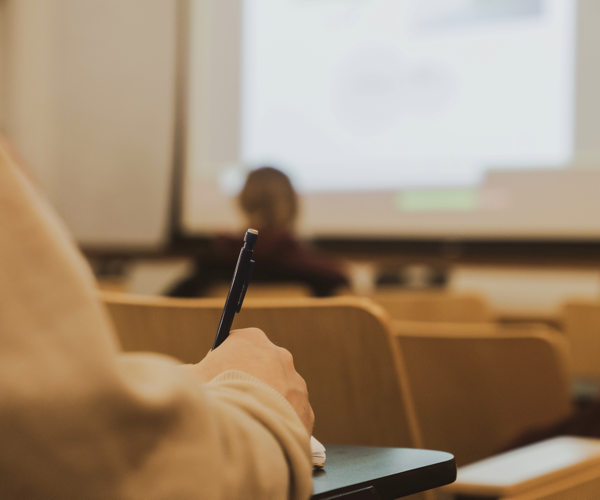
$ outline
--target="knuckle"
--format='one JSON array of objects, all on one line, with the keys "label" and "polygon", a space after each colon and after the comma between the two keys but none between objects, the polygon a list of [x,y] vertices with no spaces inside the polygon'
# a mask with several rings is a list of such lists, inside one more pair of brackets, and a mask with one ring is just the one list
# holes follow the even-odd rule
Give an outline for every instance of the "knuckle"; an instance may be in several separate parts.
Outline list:
[{"label": "knuckle", "polygon": [[296,371],[295,376],[295,382],[297,389],[303,393],[303,395],[307,396],[308,394],[308,388],[306,382],[302,376],[298,373]]},{"label": "knuckle", "polygon": [[284,363],[293,365],[293,356],[290,351],[282,347],[278,347],[280,356]]},{"label": "knuckle", "polygon": [[230,335],[235,335],[243,337],[250,338],[254,340],[261,340],[267,338],[265,333],[261,329],[254,327],[250,327],[248,328],[238,329],[230,331]]},{"label": "knuckle", "polygon": [[266,336],[264,332],[260,329],[256,327],[251,327],[244,329],[244,330],[248,332],[248,334],[254,335],[259,337]]},{"label": "knuckle", "polygon": [[256,341],[257,341],[265,343],[270,343],[270,341],[268,337],[265,332],[261,329],[254,327],[255,328],[251,328],[252,333]]},{"label": "knuckle", "polygon": [[304,378],[302,377],[300,377],[302,382],[301,382],[305,392],[308,394],[308,387],[306,382]]}]

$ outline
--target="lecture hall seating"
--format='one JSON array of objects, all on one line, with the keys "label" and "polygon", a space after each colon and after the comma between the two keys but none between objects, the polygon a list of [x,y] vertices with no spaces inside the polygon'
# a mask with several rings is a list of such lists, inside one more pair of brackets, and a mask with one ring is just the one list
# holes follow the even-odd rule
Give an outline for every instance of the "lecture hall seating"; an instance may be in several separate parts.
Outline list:
[{"label": "lecture hall seating", "polygon": [[[354,297],[333,298],[263,299],[248,300],[233,327],[256,326],[264,329],[275,343],[291,350],[298,370],[307,381],[316,418],[314,434],[324,442],[418,447],[422,446],[421,425],[429,432],[427,420],[417,412],[424,397],[435,403],[435,397],[444,392],[438,389],[429,396],[419,386],[417,377],[411,384],[406,371],[406,357],[419,352],[408,348],[402,353],[403,344],[393,337],[391,321],[384,311],[367,299]],[[600,441],[568,438],[563,440],[542,442],[541,446],[528,447],[475,462],[460,468],[457,483],[436,491],[436,498],[468,499],[497,498],[504,500],[583,500],[591,498],[590,492],[600,491]],[[120,293],[100,292],[101,297],[114,323],[125,351],[150,350],[174,356],[185,362],[194,362],[210,349],[223,305],[223,299],[172,299],[161,297],[138,297]],[[553,358],[554,343],[545,346],[546,357]],[[499,374],[510,374],[511,364],[507,362]],[[542,332],[532,336],[535,345],[544,336]],[[535,350],[530,346],[525,348],[523,356],[531,355]],[[431,500],[433,492],[426,492],[418,498]],[[479,364],[484,365],[491,359],[488,351]],[[477,432],[478,421],[472,421],[472,430]],[[410,360],[412,365],[420,360],[418,355]],[[561,460],[543,460],[558,455]],[[402,331],[395,322],[395,333]],[[439,417],[444,418],[443,409],[439,409]],[[453,324],[455,331],[461,325]],[[502,336],[511,337],[503,331]],[[447,396],[452,399],[452,390]]]}]

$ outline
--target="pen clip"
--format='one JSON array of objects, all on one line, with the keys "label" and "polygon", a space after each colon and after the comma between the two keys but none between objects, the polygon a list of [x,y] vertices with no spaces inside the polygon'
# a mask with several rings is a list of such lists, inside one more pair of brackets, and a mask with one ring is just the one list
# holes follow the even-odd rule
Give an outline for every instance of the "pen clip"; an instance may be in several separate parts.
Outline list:
[{"label": "pen clip", "polygon": [[248,287],[255,262],[256,261],[250,260],[247,276],[240,296],[239,302],[236,309],[236,313],[239,313],[241,310],[242,304],[244,300],[246,293]]}]

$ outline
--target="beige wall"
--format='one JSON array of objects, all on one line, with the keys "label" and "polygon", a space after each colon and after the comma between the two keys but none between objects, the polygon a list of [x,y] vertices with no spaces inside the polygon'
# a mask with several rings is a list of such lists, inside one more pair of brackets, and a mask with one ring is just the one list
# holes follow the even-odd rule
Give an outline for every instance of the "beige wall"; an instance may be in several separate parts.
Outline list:
[{"label": "beige wall", "polygon": [[56,188],[54,180],[56,172],[56,142],[54,120],[56,101],[54,97],[57,83],[53,63],[56,59],[57,24],[56,11],[53,7],[54,2],[4,0],[3,9],[4,74],[3,85],[3,126],[27,165],[35,174],[49,197],[56,205]]},{"label": "beige wall", "polygon": [[3,44],[0,59],[0,123],[78,240],[86,246],[155,247],[165,241],[168,224],[174,114],[176,39],[176,0],[1,0],[0,13],[3,30],[0,39]]},{"label": "beige wall", "polygon": [[575,113],[576,117],[575,145],[577,153],[576,166],[597,168],[600,163],[600,150],[598,138],[598,131],[600,127],[600,100],[598,96],[598,89],[600,85],[600,66],[598,62],[598,47],[600,47],[600,31],[597,24],[600,19],[600,3],[596,0],[578,0],[578,18],[576,90],[577,96]]},{"label": "beige wall", "polygon": [[7,33],[6,20],[6,0],[0,0],[0,129],[5,129],[5,116],[6,96],[5,85],[6,71],[5,67],[6,61],[6,53],[5,55]]}]

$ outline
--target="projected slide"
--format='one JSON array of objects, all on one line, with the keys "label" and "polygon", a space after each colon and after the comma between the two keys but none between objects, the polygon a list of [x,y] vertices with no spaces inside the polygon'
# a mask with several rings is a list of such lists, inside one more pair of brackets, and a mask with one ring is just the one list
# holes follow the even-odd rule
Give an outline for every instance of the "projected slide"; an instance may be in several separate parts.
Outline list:
[{"label": "projected slide", "polygon": [[302,192],[388,190],[477,186],[489,169],[558,169],[570,161],[573,153],[573,86],[575,6],[573,0],[243,0],[241,162],[250,165],[271,164],[285,168]]}]

